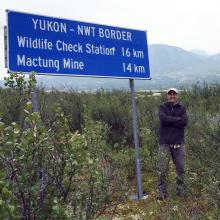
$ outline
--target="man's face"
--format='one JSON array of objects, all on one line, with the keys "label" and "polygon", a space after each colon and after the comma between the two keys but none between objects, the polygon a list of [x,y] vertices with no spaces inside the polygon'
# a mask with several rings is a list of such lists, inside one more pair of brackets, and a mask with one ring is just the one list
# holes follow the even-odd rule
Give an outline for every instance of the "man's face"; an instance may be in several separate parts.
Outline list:
[{"label": "man's face", "polygon": [[167,94],[167,98],[168,102],[174,103],[175,104],[177,102],[178,98],[178,96],[176,92],[172,91],[171,91]]}]

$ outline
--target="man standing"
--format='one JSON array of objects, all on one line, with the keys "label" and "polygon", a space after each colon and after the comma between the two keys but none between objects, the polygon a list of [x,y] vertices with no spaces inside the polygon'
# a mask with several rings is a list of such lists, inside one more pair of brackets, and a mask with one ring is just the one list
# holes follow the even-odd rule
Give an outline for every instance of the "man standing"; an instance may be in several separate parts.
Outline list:
[{"label": "man standing", "polygon": [[185,154],[184,143],[184,129],[187,124],[187,114],[184,106],[178,102],[178,92],[176,88],[170,88],[167,92],[167,102],[160,105],[159,114],[160,123],[159,144],[159,149],[158,153],[159,161],[159,173],[157,186],[158,192],[158,199],[161,200],[167,198],[167,180],[169,168],[169,162],[171,156],[175,166],[176,172],[177,196],[185,196],[183,184],[184,164],[185,163],[184,158]]}]

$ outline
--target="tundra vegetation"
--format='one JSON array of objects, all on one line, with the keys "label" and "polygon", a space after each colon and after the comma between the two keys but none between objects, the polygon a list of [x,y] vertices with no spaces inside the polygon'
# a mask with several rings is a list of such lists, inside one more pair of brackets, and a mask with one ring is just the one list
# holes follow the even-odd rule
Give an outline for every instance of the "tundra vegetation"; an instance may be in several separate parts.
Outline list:
[{"label": "tundra vegetation", "polygon": [[73,89],[66,92],[62,92],[55,90],[48,92],[43,88],[37,88],[38,98],[38,112],[32,111],[31,94],[36,85],[35,75],[31,74],[28,80],[21,73],[14,73],[5,79],[6,88],[0,88],[0,219],[97,219],[101,220],[116,219],[220,219],[220,112],[220,85],[195,85],[189,90],[181,90],[181,100],[187,108],[189,119],[189,124],[186,130],[186,147],[187,155],[185,181],[187,188],[187,198],[178,198],[175,193],[175,172],[172,164],[170,164],[171,173],[170,178],[169,198],[164,201],[156,201],[157,155],[158,127],[159,123],[157,115],[159,104],[166,99],[165,94],[154,96],[152,92],[140,92],[136,93],[138,112],[139,135],[140,139],[143,187],[150,197],[145,200],[135,201],[129,200],[129,195],[136,193],[135,167],[131,121],[131,112],[130,93],[122,90],[116,90],[110,91],[100,90],[94,93],[78,92]]}]

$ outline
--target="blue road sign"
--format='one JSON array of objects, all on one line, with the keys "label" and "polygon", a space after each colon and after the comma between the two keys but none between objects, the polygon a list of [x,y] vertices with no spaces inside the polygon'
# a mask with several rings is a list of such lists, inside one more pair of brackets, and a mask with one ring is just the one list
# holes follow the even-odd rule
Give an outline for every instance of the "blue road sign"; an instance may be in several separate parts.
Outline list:
[{"label": "blue road sign", "polygon": [[137,30],[101,25],[57,18],[37,15],[12,11],[7,11],[7,32],[8,40],[7,44],[8,68],[10,72],[22,72],[26,73],[34,71],[38,74],[63,75],[99,77],[129,78],[134,79],[150,79],[150,75],[147,42],[147,36],[146,32]]}]

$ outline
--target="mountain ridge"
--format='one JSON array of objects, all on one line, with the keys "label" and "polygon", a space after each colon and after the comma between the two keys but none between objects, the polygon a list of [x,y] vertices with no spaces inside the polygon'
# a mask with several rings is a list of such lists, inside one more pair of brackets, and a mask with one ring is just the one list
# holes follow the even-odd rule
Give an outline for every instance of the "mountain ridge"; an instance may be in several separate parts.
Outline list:
[{"label": "mountain ridge", "polygon": [[193,49],[189,51],[198,55],[205,56],[209,56],[211,55],[207,52],[202,50],[195,49]]}]

